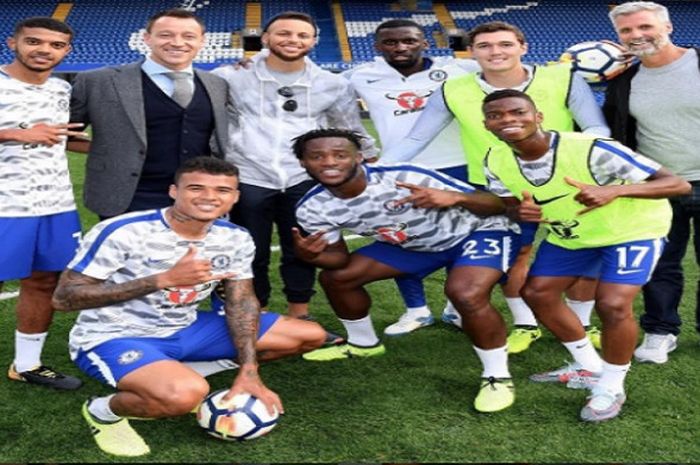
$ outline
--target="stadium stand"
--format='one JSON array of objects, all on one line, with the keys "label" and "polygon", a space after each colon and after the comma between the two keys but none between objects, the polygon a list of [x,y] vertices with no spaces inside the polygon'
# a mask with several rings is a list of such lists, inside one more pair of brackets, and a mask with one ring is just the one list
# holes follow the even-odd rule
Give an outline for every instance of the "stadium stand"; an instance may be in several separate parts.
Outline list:
[{"label": "stadium stand", "polygon": [[[454,0],[422,2],[419,10],[410,10],[404,5],[412,3],[366,0],[264,0],[257,2],[238,0],[86,0],[63,1],[37,0],[4,0],[0,15],[0,35],[9,36],[13,25],[19,18],[36,15],[67,15],[66,20],[77,32],[73,50],[58,70],[65,72],[74,72],[106,65],[132,62],[147,51],[141,37],[146,18],[159,9],[186,7],[196,11],[208,24],[207,44],[196,60],[197,66],[207,69],[244,57],[242,31],[247,28],[262,33],[262,27],[269,18],[285,10],[306,11],[317,19],[320,31],[319,42],[310,57],[328,69],[343,69],[371,59],[376,55],[373,46],[373,31],[382,21],[393,18],[411,19],[422,25],[430,47],[429,56],[454,55],[445,32],[454,27],[468,30],[480,22],[502,20],[519,25],[527,35],[530,45],[527,61],[541,63],[555,60],[569,45],[586,40],[616,39],[607,17],[610,0],[494,0],[486,1]],[[673,0],[662,3],[669,7],[675,25],[674,40],[679,45],[700,45],[700,1]],[[10,51],[3,47],[0,57],[1,62],[9,62],[12,58]],[[257,17],[251,17],[251,11],[257,11]],[[432,11],[425,9],[432,2]],[[584,11],[586,20],[581,20]]]}]

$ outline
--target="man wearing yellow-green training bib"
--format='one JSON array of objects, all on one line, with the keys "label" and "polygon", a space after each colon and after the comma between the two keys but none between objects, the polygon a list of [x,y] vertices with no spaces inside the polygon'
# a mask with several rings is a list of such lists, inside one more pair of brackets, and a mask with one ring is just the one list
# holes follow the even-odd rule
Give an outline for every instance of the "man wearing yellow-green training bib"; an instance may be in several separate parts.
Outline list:
[{"label": "man wearing yellow-green training bib", "polygon": [[[549,232],[538,251],[521,294],[536,316],[563,343],[575,362],[557,370],[531,375],[530,380],[537,382],[566,383],[568,387],[591,389],[591,394],[580,415],[583,421],[598,422],[617,417],[625,400],[624,381],[636,343],[637,329],[632,306],[635,296],[648,280],[661,253],[670,224],[671,210],[666,198],[690,192],[690,185],[657,163],[612,140],[578,133],[542,131],[543,117],[528,94],[514,90],[502,90],[485,97],[482,107],[485,127],[508,145],[490,153],[485,164],[489,190],[503,198],[513,219],[542,223]],[[596,294],[596,309],[602,322],[603,358],[599,356],[588,339],[579,320],[561,298],[562,292],[581,276],[600,279]]]}]

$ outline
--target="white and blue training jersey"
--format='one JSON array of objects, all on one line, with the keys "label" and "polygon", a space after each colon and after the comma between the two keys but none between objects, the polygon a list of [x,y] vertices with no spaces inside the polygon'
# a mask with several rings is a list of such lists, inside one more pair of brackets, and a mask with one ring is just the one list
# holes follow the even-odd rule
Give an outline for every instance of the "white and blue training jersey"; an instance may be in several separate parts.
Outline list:
[{"label": "white and blue training jersey", "polygon": [[476,191],[472,186],[445,175],[417,165],[402,164],[398,165],[379,165],[363,166],[367,182],[365,190],[356,197],[346,199],[338,198],[321,185],[313,188],[298,202],[296,213],[298,224],[309,233],[324,231],[326,240],[331,244],[340,240],[342,231],[347,230],[410,250],[429,252],[439,252],[453,247],[474,231],[518,229],[504,215],[480,217],[461,207],[437,209],[433,208],[415,208],[409,203],[397,206],[397,201],[409,195],[411,191],[395,186],[398,181],[438,189],[469,193]]},{"label": "white and blue training jersey", "polygon": [[[253,275],[251,265],[256,249],[247,230],[223,220],[215,221],[204,239],[198,240],[183,239],[172,230],[165,218],[164,209],[129,213],[99,223],[85,236],[75,257],[67,267],[71,270],[110,283],[118,284],[164,272],[173,267],[187,252],[191,244],[197,248],[196,258],[211,260],[213,274],[236,273],[234,280],[251,279]],[[207,298],[219,281],[212,281],[192,287],[165,288],[138,298],[100,308],[82,310],[70,334],[70,352],[73,359],[79,350],[87,350],[110,339],[126,337],[166,337],[195,322],[198,305]]]},{"label": "white and blue training jersey", "polygon": [[[65,138],[60,143],[50,146],[12,141],[0,142],[0,149],[0,217],[29,217],[51,215],[76,210],[65,151],[66,143]],[[68,123],[71,86],[66,82],[57,78],[49,78],[44,84],[31,84],[13,78],[0,70],[0,129],[27,129],[39,124],[54,125]]]}]

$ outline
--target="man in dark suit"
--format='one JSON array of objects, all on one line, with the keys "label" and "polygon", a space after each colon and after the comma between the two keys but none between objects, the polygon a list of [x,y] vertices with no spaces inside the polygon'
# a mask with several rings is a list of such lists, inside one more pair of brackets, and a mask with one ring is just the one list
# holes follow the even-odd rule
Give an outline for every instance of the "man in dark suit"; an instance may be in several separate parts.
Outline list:
[{"label": "man in dark suit", "polygon": [[167,193],[174,173],[183,161],[201,155],[223,156],[227,141],[226,111],[227,85],[224,79],[192,68],[192,62],[204,43],[205,24],[189,10],[173,9],[156,13],[147,23],[144,40],[152,52],[145,60],[121,66],[104,68],[79,74],[75,80],[71,102],[71,121],[92,125],[92,142],[72,141],[70,149],[88,153],[84,194],[85,206],[103,218],[111,217],[125,212],[165,207],[173,203]]}]

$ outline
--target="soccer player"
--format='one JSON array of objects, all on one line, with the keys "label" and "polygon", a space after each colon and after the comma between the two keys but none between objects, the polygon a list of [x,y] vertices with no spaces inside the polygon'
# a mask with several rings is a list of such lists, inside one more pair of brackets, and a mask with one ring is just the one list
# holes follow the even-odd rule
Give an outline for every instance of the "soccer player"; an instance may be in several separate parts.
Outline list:
[{"label": "soccer player", "polygon": [[[580,76],[571,73],[570,65],[540,66],[524,64],[521,60],[529,48],[524,34],[516,25],[497,21],[480,24],[468,32],[469,49],[481,68],[480,72],[445,80],[441,92],[434,93],[406,139],[382,154],[384,162],[409,161],[419,152],[448,124],[457,119],[461,128],[461,139],[469,170],[469,183],[482,187],[486,182],[483,172],[483,160],[491,147],[504,145],[483,128],[480,105],[486,95],[496,90],[510,88],[523,91],[532,96],[548,118],[545,124],[548,129],[571,131],[576,123],[584,132],[607,137],[610,133],[601,111],[596,103],[590,88]],[[523,225],[522,250],[509,273],[509,278],[503,289],[507,304],[513,316],[514,328],[508,339],[509,353],[517,353],[527,350],[532,343],[541,337],[541,331],[533,314],[519,295],[526,273],[536,225]],[[595,281],[581,281],[568,291],[570,302],[585,325],[590,325]],[[595,344],[599,344],[600,333],[596,327],[589,326],[589,335]]]},{"label": "soccer player", "polygon": [[82,383],[79,379],[58,372],[41,363],[41,354],[54,311],[51,305],[51,297],[61,271],[71,259],[78,245],[80,229],[65,153],[67,136],[84,134],[75,130],[83,124],[70,124],[68,111],[71,88],[67,82],[50,76],[53,70],[71,50],[72,28],[61,22],[47,17],[31,17],[16,23],[13,35],[6,42],[16,58],[11,63],[0,67],[0,180],[2,187],[0,194],[0,281],[20,279],[20,288],[16,311],[15,356],[7,375],[12,380],[67,390],[77,389]]},{"label": "soccer player", "polygon": [[[380,23],[375,32],[375,48],[382,55],[373,61],[344,72],[356,93],[366,104],[384,150],[391,148],[409,135],[411,128],[423,110],[431,94],[440,90],[442,83],[448,78],[462,75],[480,69],[474,60],[464,60],[451,57],[429,57],[422,55],[428,47],[421,25],[406,19],[394,19]],[[465,156],[459,144],[455,143],[459,138],[459,125],[454,121],[444,129],[413,161],[466,182],[467,176]],[[432,324],[434,320],[426,301],[423,287],[419,277],[402,276],[396,280],[407,308],[397,322],[384,328],[384,334],[391,336],[399,336]],[[450,321],[460,317],[449,304],[443,314],[443,320]]]},{"label": "soccer player", "polygon": [[[59,310],[82,310],[70,334],[70,353],[78,367],[90,376],[117,389],[117,393],[88,400],[82,407],[82,414],[92,430],[98,446],[106,453],[123,456],[137,456],[149,453],[149,447],[130,425],[127,417],[160,418],[186,414],[198,405],[210,390],[202,375],[180,362],[236,359],[241,366],[226,398],[242,392],[252,393],[271,408],[283,409],[279,397],[265,386],[258,375],[258,360],[269,360],[321,347],[325,339],[325,331],[316,323],[283,317],[273,313],[259,313],[259,304],[253,292],[251,266],[254,250],[252,239],[244,229],[218,218],[228,212],[238,198],[238,171],[232,164],[206,155],[185,161],[178,170],[170,190],[175,205],[164,209],[125,214],[100,223],[88,233],[77,254],[61,277],[52,301]],[[220,280],[225,286],[225,318],[214,311],[197,312],[198,305],[207,298]]]},{"label": "soccer player", "polygon": [[[488,95],[483,102],[484,123],[487,129],[506,143],[508,147],[491,152],[486,160],[486,171],[491,191],[502,197],[517,220],[543,223],[549,233],[539,249],[522,292],[523,297],[542,323],[559,339],[574,358],[575,363],[554,371],[533,375],[530,379],[537,382],[562,382],[571,387],[591,387],[592,393],[580,415],[583,421],[598,422],[616,418],[625,400],[624,381],[637,340],[637,328],[633,313],[633,300],[650,276],[663,248],[664,238],[670,227],[671,209],[665,198],[690,192],[690,185],[655,162],[629,149],[616,141],[578,133],[545,131],[540,127],[543,117],[528,94],[513,90],[503,90]],[[602,322],[603,360],[589,342],[581,322],[561,298],[561,294],[580,276],[600,277],[596,293],[596,308]]]},{"label": "soccer player", "polygon": [[[640,318],[640,324],[645,333],[643,343],[634,351],[637,361],[661,364],[667,362],[669,353],[675,350],[682,323],[678,310],[685,282],[682,264],[691,236],[695,245],[695,262],[700,265],[700,200],[700,160],[697,147],[700,143],[700,46],[692,49],[677,46],[671,40],[672,25],[667,8],[655,2],[624,2],[612,9],[609,14],[620,40],[640,62],[609,83],[603,110],[609,121],[614,137],[643,154],[661,163],[672,171],[690,182],[694,187],[691,195],[671,199],[673,218],[667,246],[649,282],[643,287],[644,311]],[[700,300],[697,293],[695,298],[696,330],[700,332]]]},{"label": "soccer player", "polygon": [[[305,360],[324,361],[381,355],[386,351],[374,330],[369,312],[371,300],[364,286],[369,283],[406,274],[425,275],[443,267],[449,268],[445,292],[462,316],[464,331],[471,339],[483,367],[481,388],[473,404],[478,412],[495,412],[506,408],[514,402],[514,388],[508,368],[505,323],[489,302],[492,287],[502,278],[519,246],[519,235],[511,233],[509,220],[501,214],[504,206],[496,196],[475,190],[469,185],[431,170],[413,165],[379,166],[363,166],[359,137],[355,134],[343,129],[320,129],[308,132],[296,139],[293,149],[305,169],[320,185],[311,189],[297,206],[297,220],[308,235],[304,237],[298,229],[294,230],[296,251],[301,258],[322,268],[319,280],[336,314],[347,331],[347,343],[310,352],[304,355]],[[341,234],[344,229],[377,240],[350,254]]]}]

